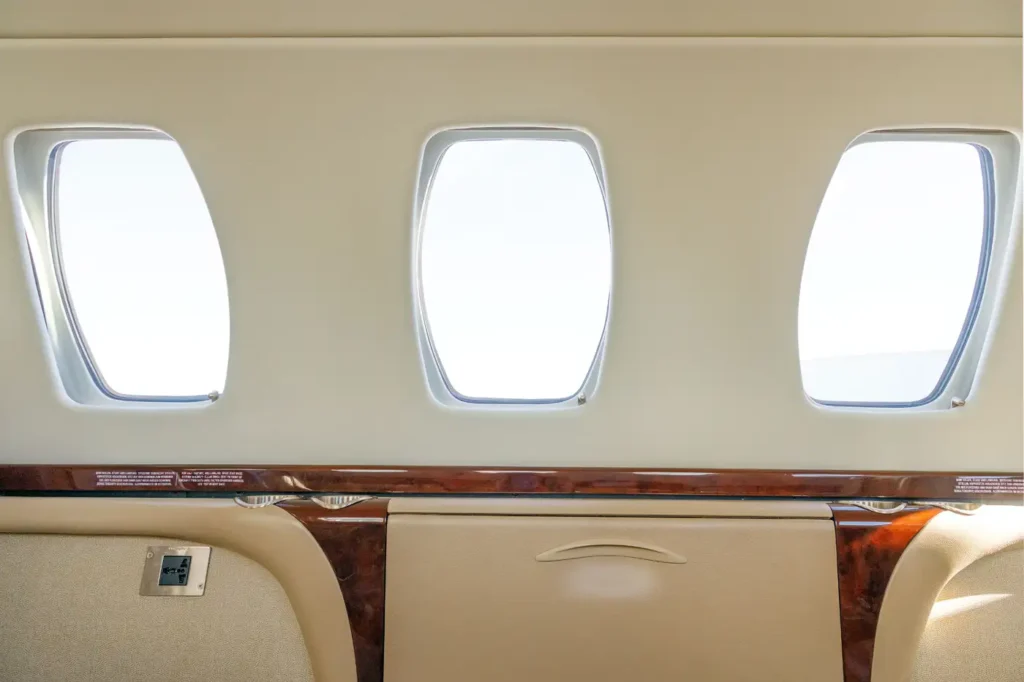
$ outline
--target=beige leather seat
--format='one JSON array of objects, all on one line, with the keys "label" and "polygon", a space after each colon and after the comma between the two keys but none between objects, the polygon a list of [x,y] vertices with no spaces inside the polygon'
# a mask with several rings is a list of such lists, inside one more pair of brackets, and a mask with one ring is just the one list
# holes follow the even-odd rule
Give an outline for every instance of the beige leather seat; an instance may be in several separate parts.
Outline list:
[{"label": "beige leather seat", "polygon": [[988,506],[969,517],[946,511],[936,516],[909,545],[895,569],[883,601],[876,638],[871,682],[1018,682],[1024,664],[1024,508]]}]

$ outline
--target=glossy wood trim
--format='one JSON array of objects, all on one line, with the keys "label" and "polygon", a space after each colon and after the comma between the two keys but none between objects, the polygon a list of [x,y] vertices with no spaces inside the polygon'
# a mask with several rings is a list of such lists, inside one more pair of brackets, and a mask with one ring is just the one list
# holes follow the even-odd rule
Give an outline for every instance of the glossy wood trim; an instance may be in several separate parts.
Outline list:
[{"label": "glossy wood trim", "polygon": [[844,682],[870,682],[877,626],[884,596],[892,574],[903,552],[918,533],[940,510],[933,508],[910,507],[896,514],[886,515],[847,505],[832,504],[836,533],[837,559]]},{"label": "glossy wood trim", "polygon": [[940,500],[1019,501],[1024,493],[1024,476],[1016,472],[997,473],[745,470],[606,468],[572,468],[520,469],[500,467],[392,466],[225,466],[221,467],[0,465],[0,492],[199,492],[399,494],[405,493],[702,496],[846,499],[881,498]]},{"label": "glossy wood trim", "polygon": [[374,499],[361,502],[343,509],[329,510],[307,500],[282,502],[277,505],[290,513],[307,528],[326,555],[335,573],[345,601],[351,633],[358,682],[382,682],[384,658],[384,624],[387,500]]}]

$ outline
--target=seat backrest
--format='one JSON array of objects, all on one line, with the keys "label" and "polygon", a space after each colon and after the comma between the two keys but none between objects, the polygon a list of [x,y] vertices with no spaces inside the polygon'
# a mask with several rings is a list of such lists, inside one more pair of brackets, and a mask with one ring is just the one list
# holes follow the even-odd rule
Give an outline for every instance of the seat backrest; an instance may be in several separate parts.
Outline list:
[{"label": "seat backrest", "polygon": [[1024,661],[1024,642],[1019,635],[1024,629],[1024,611],[1021,607],[1024,568],[1024,507],[987,506],[968,516],[946,511],[936,516],[912,541],[897,565],[885,594],[877,630],[871,678],[873,682],[892,682],[982,679],[991,682],[1017,680]]}]

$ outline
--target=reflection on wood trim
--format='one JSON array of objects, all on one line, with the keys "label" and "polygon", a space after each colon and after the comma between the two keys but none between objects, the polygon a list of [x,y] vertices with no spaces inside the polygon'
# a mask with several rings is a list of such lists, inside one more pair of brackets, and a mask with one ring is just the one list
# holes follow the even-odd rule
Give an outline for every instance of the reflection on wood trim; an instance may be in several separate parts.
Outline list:
[{"label": "reflection on wood trim", "polygon": [[350,625],[358,682],[382,682],[384,657],[384,621],[387,500],[374,500],[360,502],[340,510],[329,510],[309,501],[293,501],[278,503],[279,507],[289,512],[309,530],[326,555],[334,571],[343,594]]},{"label": "reflection on wood trim", "polygon": [[893,572],[903,552],[914,537],[940,510],[933,508],[910,507],[898,513],[885,515],[842,504],[832,504],[836,533],[840,612],[844,677],[845,682],[870,682],[876,631],[884,595]]},{"label": "reflection on wood trim", "polygon": [[1024,477],[1017,472],[991,473],[764,470],[745,469],[535,468],[421,466],[275,466],[259,467],[239,465],[216,467],[128,466],[54,466],[0,465],[0,492],[139,492],[336,493],[381,495],[411,493],[705,496],[847,499],[888,498],[919,500],[965,500],[1018,502],[1024,494]]}]

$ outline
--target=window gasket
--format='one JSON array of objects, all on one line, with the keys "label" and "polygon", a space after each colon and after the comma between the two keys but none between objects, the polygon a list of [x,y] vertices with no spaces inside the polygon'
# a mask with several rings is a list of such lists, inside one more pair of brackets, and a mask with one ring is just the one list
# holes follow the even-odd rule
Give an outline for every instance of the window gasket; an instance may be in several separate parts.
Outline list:
[{"label": "window gasket", "polygon": [[456,406],[471,407],[547,407],[580,406],[586,403],[596,390],[604,356],[611,319],[612,294],[614,285],[613,269],[614,257],[611,257],[609,287],[601,336],[580,385],[567,396],[555,398],[499,398],[467,396],[455,389],[446,372],[435,345],[426,307],[422,283],[422,240],[425,212],[432,186],[443,157],[451,147],[462,142],[497,140],[538,140],[561,141],[577,144],[586,154],[601,190],[610,251],[613,255],[613,232],[607,182],[600,156],[600,148],[595,137],[581,129],[565,127],[525,126],[480,126],[449,128],[432,133],[424,146],[417,189],[414,219],[413,286],[416,323],[428,388],[435,399],[444,404],[453,405],[438,393],[431,376],[431,365],[443,387]]},{"label": "window gasket", "polygon": [[[897,402],[877,401],[838,401],[820,400],[805,392],[806,397],[816,405],[833,408],[858,408],[907,409],[924,407],[933,403],[946,391],[952,381],[979,317],[982,306],[993,255],[996,227],[996,200],[995,166],[991,150],[977,141],[959,140],[952,136],[943,136],[941,131],[922,131],[922,135],[915,135],[912,131],[893,133],[879,132],[863,136],[845,149],[843,154],[861,144],[893,137],[893,141],[935,140],[971,145],[979,155],[983,188],[983,233],[978,265],[971,301],[957,340],[935,385],[927,395],[917,400]],[[962,136],[965,131],[957,131],[956,136]]]},{"label": "window gasket", "polygon": [[[45,165],[44,197],[45,205],[45,228],[57,294],[67,327],[84,369],[101,395],[113,401],[124,404],[186,404],[209,403],[217,399],[220,394],[215,392],[199,395],[139,395],[119,392],[112,388],[106,380],[90,348],[74,307],[74,300],[66,277],[60,237],[59,208],[60,156],[67,147],[76,142],[100,139],[126,140],[143,139],[166,141],[177,144],[171,136],[153,129],[143,128],[90,128],[63,128],[47,129],[39,131],[57,135],[57,139],[50,148]],[[36,264],[31,258],[33,273],[37,272]]]}]

